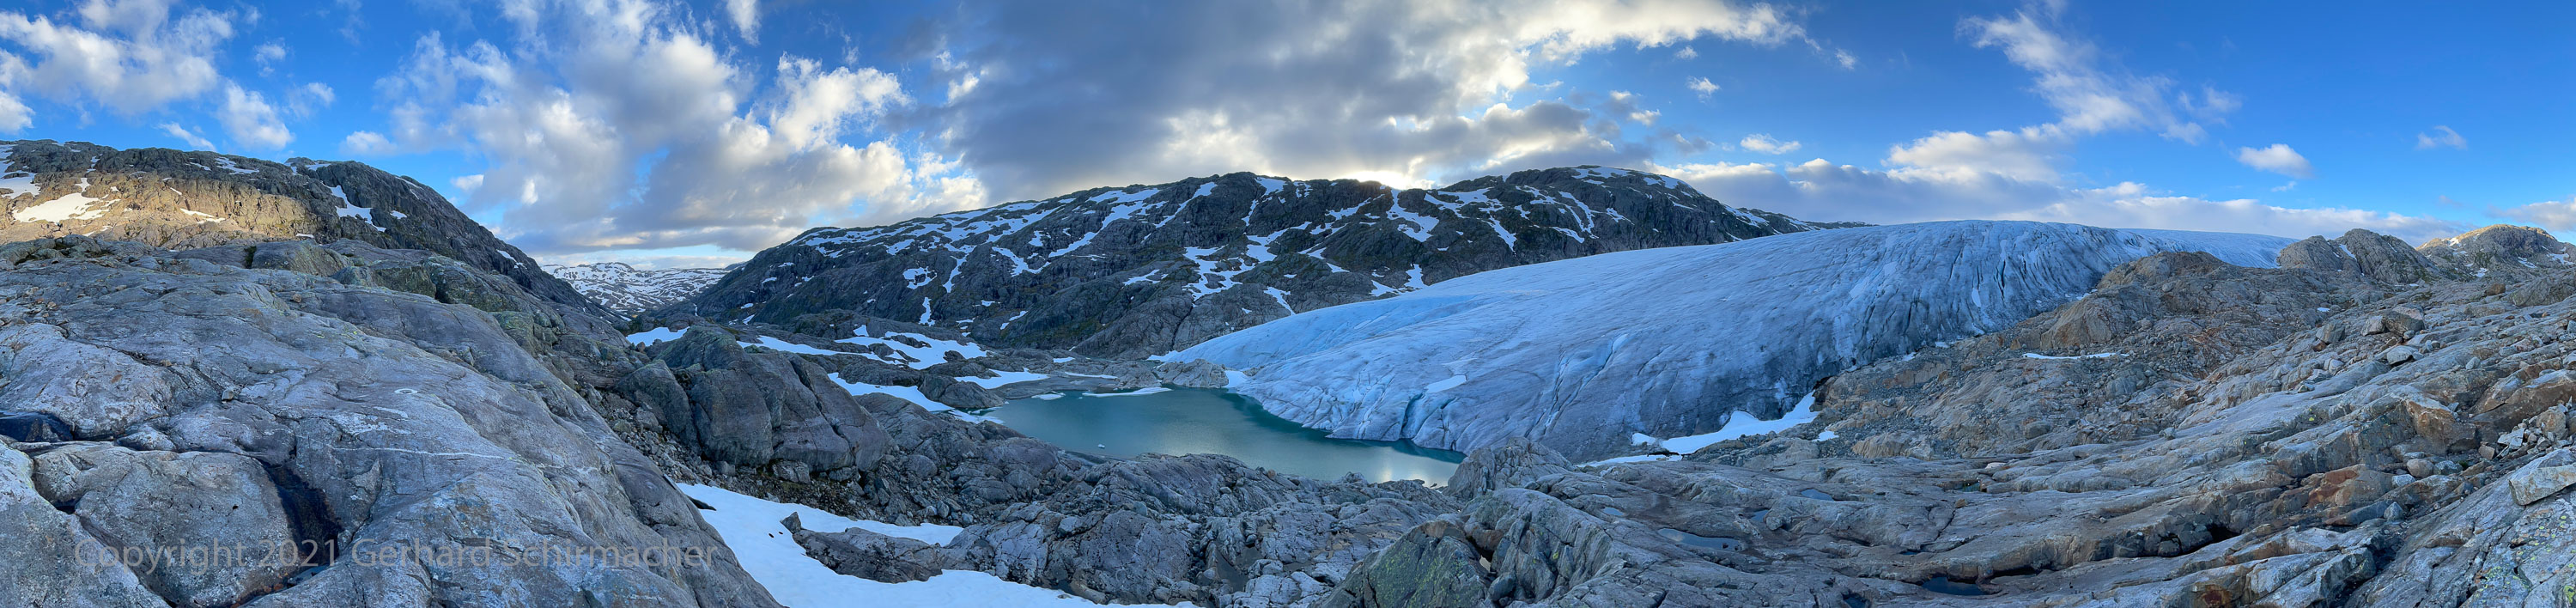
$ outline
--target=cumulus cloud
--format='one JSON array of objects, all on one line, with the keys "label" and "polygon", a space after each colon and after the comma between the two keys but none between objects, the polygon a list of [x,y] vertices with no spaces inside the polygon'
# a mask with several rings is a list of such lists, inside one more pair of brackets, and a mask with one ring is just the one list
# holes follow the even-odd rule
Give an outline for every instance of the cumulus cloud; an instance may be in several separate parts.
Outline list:
[{"label": "cumulus cloud", "polygon": [[1145,183],[1238,170],[1305,176],[1401,175],[1412,179],[1458,177],[1559,162],[1638,163],[1669,139],[1634,128],[1640,115],[1608,110],[1570,96],[1533,98],[1532,70],[1562,66],[1602,49],[1726,41],[1770,47],[1807,39],[1790,12],[1769,5],[1710,0],[1551,0],[1371,2],[1185,2],[1103,8],[1033,0],[991,0],[972,3],[964,12],[975,16],[946,26],[934,36],[949,65],[931,75],[940,82],[975,75],[973,90],[921,115],[948,156],[970,159],[978,175],[1004,198],[1037,197],[1103,184]]},{"label": "cumulus cloud", "polygon": [[2240,163],[2256,169],[2302,179],[2313,177],[2313,169],[2309,161],[2286,144],[2274,144],[2264,148],[2240,147],[2235,157]]},{"label": "cumulus cloud", "polygon": [[285,59],[287,55],[287,49],[277,42],[268,42],[255,47],[253,51],[253,58],[258,67],[259,74],[266,76],[274,73],[274,64]]},{"label": "cumulus cloud", "polygon": [[0,133],[15,133],[32,126],[32,110],[13,93],[18,76],[24,69],[23,60],[5,51],[0,51]]},{"label": "cumulus cloud", "polygon": [[[219,44],[232,36],[234,13],[194,9],[174,15],[165,0],[92,0],[76,9],[77,22],[57,22],[46,16],[0,10],[0,40],[18,46],[27,56],[8,55],[0,63],[12,64],[11,86],[68,103],[91,102],[123,114],[136,114],[214,90],[222,82],[213,58]],[[0,127],[9,124],[10,106],[18,106],[17,115],[26,113],[14,100],[0,100]]]},{"label": "cumulus cloud", "polygon": [[1792,152],[1802,147],[1801,141],[1780,141],[1767,134],[1753,134],[1745,137],[1739,143],[1740,147],[1751,151],[1769,154],[1780,154]]},{"label": "cumulus cloud", "polygon": [[194,149],[213,151],[218,150],[214,143],[195,131],[173,122],[160,123],[158,128],[164,133],[182,141]]},{"label": "cumulus cloud", "polygon": [[[2546,201],[2508,208],[2489,208],[2489,214],[2539,226],[2561,234],[2576,232],[2576,198],[2565,201]],[[2448,197],[2442,197],[2447,202]]]},{"label": "cumulus cloud", "polygon": [[340,152],[345,155],[362,156],[384,155],[398,152],[400,148],[380,133],[362,130],[354,132],[344,138],[339,148]]},{"label": "cumulus cloud", "polygon": [[280,119],[278,109],[267,102],[261,94],[227,83],[222,104],[217,113],[217,118],[235,142],[259,148],[281,148],[293,141],[293,136]]},{"label": "cumulus cloud", "polygon": [[1892,164],[1933,171],[1989,173],[2022,180],[2053,181],[2058,178],[2057,159],[2073,139],[2061,129],[2043,125],[2011,131],[1998,130],[1980,134],[1950,131],[1939,132],[1906,144],[1892,146],[1887,161]]},{"label": "cumulus cloud", "polygon": [[2467,225],[2435,218],[2346,208],[2289,208],[2250,199],[2215,200],[2164,193],[2141,184],[2126,182],[2102,188],[2081,188],[1984,172],[1911,169],[1883,170],[1837,164],[1819,159],[1792,165],[1718,163],[1655,167],[1726,203],[1785,213],[1801,219],[1893,223],[1962,219],[2007,219],[2068,222],[2100,226],[2248,232],[2294,237],[2334,235],[2353,228],[2365,228],[2417,242],[2461,233]]},{"label": "cumulus cloud", "polygon": [[2433,132],[2418,134],[2415,149],[2424,150],[2446,147],[2465,150],[2466,144],[2465,138],[2448,126],[2436,125]]},{"label": "cumulus cloud", "polygon": [[729,20],[733,22],[741,36],[747,40],[757,42],[758,18],[758,0],[724,0],[724,11]]},{"label": "cumulus cloud", "polygon": [[1697,58],[1700,54],[1693,47],[1685,46],[1674,54],[1675,59],[1688,60]]},{"label": "cumulus cloud", "polygon": [[1704,77],[1693,77],[1687,81],[1687,87],[1696,93],[1704,100],[1721,88]]},{"label": "cumulus cloud", "polygon": [[379,98],[403,100],[388,109],[388,129],[352,133],[341,147],[356,154],[464,148],[491,162],[471,183],[454,183],[468,208],[499,210],[502,235],[532,252],[555,255],[584,251],[713,245],[754,250],[776,244],[825,218],[850,215],[853,202],[866,205],[857,217],[874,217],[881,211],[919,214],[985,204],[973,174],[939,156],[913,156],[892,140],[850,144],[890,108],[910,102],[896,81],[882,72],[784,55],[767,67],[719,50],[684,14],[656,2],[536,3],[508,13],[517,36],[455,45],[435,33],[420,38],[400,71],[377,82]]}]

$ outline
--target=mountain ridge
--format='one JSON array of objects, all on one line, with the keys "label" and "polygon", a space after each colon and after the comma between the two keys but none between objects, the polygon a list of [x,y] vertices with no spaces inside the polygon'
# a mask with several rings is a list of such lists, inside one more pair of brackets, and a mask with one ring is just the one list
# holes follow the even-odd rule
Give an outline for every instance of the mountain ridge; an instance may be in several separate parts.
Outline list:
[{"label": "mountain ridge", "polygon": [[0,243],[76,235],[176,249],[295,240],[358,240],[381,248],[429,251],[507,277],[541,299],[599,315],[607,312],[570,285],[541,270],[538,262],[456,208],[437,192],[415,180],[354,161],[320,161],[300,157],[281,162],[209,152],[151,148],[118,149],[85,142],[0,141]]},{"label": "mountain ridge", "polygon": [[1530,170],[1465,180],[1437,189],[1401,189],[1355,180],[1291,180],[1242,172],[1150,185],[1093,188],[1055,197],[860,228],[817,228],[761,253],[694,299],[655,311],[661,316],[780,322],[830,309],[957,328],[995,345],[1069,349],[1089,355],[1129,359],[1164,353],[1295,312],[1382,297],[1473,272],[1612,251],[1713,243],[1851,225],[1806,222],[1775,213],[1725,206],[1674,178],[1629,170],[1586,166]]}]

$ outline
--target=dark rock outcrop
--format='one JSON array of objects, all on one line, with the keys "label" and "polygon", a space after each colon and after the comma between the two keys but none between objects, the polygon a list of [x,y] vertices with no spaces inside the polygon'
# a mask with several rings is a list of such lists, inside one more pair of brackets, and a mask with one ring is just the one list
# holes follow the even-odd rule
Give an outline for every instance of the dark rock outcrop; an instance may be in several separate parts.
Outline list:
[{"label": "dark rock outcrop", "polygon": [[800,462],[813,472],[842,479],[877,464],[889,440],[866,409],[828,377],[831,372],[805,358],[783,353],[745,351],[729,333],[711,327],[692,328],[681,339],[655,346],[657,364],[643,368],[620,382],[631,401],[651,408],[674,438],[714,461],[759,468],[781,460]]}]

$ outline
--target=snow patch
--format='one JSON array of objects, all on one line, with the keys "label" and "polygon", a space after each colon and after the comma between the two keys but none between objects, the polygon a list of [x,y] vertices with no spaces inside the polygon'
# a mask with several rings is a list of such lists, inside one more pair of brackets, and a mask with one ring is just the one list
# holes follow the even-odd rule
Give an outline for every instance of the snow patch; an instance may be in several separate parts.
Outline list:
[{"label": "snow patch", "polygon": [[836,573],[807,555],[779,521],[794,513],[806,529],[827,532],[856,528],[938,544],[946,543],[963,530],[949,525],[902,526],[840,517],[813,508],[764,500],[708,486],[679,484],[681,491],[712,509],[701,510],[700,515],[717,532],[745,570],[781,604],[793,608],[872,606],[923,608],[981,607],[1016,608],[1095,607],[1092,603],[1059,591],[1011,583],[983,572],[951,570],[924,581],[889,584]]},{"label": "snow patch", "polygon": [[969,359],[985,356],[985,352],[978,346],[969,342],[949,341],[918,334],[899,332],[888,332],[885,337],[870,337],[864,325],[855,330],[853,337],[841,339],[835,342],[857,345],[863,348],[880,344],[887,346],[911,361],[884,361],[892,364],[907,365],[916,369],[923,369],[946,361],[946,354],[952,352]]},{"label": "snow patch", "polygon": [[85,177],[79,179],[71,191],[54,200],[14,212],[12,217],[21,222],[59,222],[96,219],[102,216],[109,210],[102,206],[94,207],[97,203],[108,202],[87,196],[83,193],[89,185],[89,180]]},{"label": "snow patch", "polygon": [[842,378],[836,373],[828,376],[832,381],[853,396],[869,394],[883,394],[901,398],[922,407],[928,411],[936,412],[954,410],[951,406],[939,403],[926,397],[917,386],[886,386],[854,382]]},{"label": "snow patch", "polygon": [[1663,439],[1658,443],[1664,450],[1677,454],[1691,454],[1710,445],[1742,437],[1778,432],[1814,420],[1817,414],[1813,411],[1814,395],[1810,393],[1802,398],[1791,411],[1774,420],[1757,420],[1746,412],[1738,411],[1729,415],[1729,420],[1721,430],[1703,434]]}]

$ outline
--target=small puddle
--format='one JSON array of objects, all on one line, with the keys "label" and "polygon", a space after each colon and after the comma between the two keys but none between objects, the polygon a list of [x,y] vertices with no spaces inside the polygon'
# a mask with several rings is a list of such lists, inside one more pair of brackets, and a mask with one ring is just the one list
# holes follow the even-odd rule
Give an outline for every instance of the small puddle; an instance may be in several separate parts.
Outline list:
[{"label": "small puddle", "polygon": [[1810,488],[1799,491],[1800,496],[1817,500],[1828,501],[1832,501],[1836,500],[1830,495],[1815,489]]},{"label": "small puddle", "polygon": [[1976,584],[1961,582],[1945,576],[1929,578],[1919,584],[1924,588],[1937,593],[1958,596],[1984,596],[1990,593]]}]

